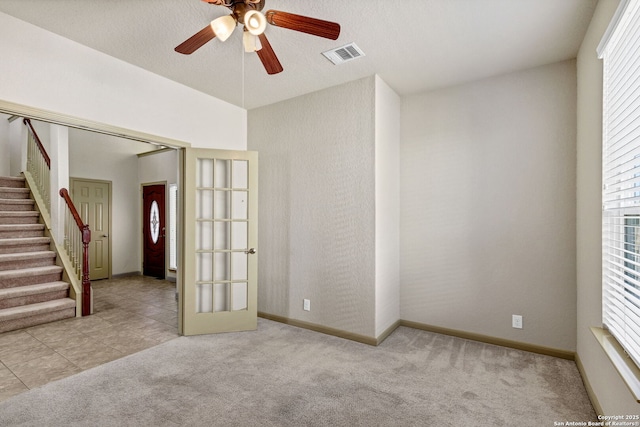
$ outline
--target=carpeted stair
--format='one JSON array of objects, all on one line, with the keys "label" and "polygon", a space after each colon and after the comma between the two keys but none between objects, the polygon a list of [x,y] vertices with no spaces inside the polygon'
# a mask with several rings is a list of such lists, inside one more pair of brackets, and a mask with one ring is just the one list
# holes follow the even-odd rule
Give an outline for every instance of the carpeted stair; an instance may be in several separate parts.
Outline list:
[{"label": "carpeted stair", "polygon": [[69,284],[62,281],[62,267],[55,265],[56,254],[50,250],[50,238],[44,236],[44,225],[39,224],[39,214],[34,206],[34,200],[30,198],[30,190],[26,188],[24,178],[0,177],[0,333],[55,321],[75,316],[75,301],[69,297]]}]

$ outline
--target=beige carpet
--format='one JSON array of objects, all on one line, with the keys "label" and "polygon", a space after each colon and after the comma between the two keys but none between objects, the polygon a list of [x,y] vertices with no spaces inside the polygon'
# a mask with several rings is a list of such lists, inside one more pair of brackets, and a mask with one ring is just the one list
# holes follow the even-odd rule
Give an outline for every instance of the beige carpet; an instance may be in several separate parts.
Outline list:
[{"label": "beige carpet", "polygon": [[373,347],[261,319],[258,331],[195,337],[183,337],[30,391],[0,403],[0,425],[13,426],[392,426],[553,426],[555,421],[587,421],[596,419],[575,364],[569,361],[445,336],[403,327],[399,328],[379,347]]}]

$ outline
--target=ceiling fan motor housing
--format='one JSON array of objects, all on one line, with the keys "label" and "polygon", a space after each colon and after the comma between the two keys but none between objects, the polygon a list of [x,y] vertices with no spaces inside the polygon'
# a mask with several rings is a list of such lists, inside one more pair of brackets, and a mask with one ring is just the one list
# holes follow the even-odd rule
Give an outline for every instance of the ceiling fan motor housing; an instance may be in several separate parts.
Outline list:
[{"label": "ceiling fan motor housing", "polygon": [[251,10],[255,10],[260,11],[264,8],[265,0],[254,1],[250,0],[235,0],[229,7],[232,11],[234,16],[239,23],[245,25],[244,18],[246,13]]}]

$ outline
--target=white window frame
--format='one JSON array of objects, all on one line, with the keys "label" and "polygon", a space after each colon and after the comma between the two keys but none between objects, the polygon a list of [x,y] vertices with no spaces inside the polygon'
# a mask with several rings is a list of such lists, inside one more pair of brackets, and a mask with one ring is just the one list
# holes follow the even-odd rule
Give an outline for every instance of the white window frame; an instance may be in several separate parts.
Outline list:
[{"label": "white window frame", "polygon": [[603,184],[602,197],[602,318],[604,331],[594,329],[594,333],[636,398],[640,403],[640,307],[640,59],[637,54],[640,44],[640,0],[623,0],[620,5],[598,48],[598,56],[603,60],[603,152],[602,175]]}]

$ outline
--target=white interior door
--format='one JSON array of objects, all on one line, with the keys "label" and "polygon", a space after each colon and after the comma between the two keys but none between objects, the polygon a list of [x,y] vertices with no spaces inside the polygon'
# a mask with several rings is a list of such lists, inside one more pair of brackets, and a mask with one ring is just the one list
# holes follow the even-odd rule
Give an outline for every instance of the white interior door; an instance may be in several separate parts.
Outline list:
[{"label": "white interior door", "polygon": [[258,199],[257,152],[249,152],[186,148],[184,158],[184,237],[182,295],[182,331],[184,335],[251,330],[257,329],[257,205]]}]

